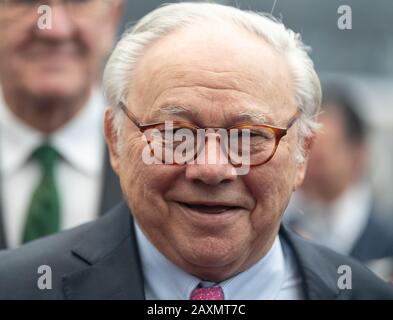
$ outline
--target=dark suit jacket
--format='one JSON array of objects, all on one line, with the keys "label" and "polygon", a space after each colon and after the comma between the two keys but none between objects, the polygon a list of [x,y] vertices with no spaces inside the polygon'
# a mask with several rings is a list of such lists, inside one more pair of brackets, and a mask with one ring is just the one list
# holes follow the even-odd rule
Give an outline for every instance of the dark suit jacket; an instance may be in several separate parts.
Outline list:
[{"label": "dark suit jacket", "polygon": [[[119,180],[116,174],[114,173],[110,164],[108,153],[106,151],[104,161],[104,173],[100,201],[99,214],[100,216],[106,212],[116,204],[122,200],[122,193],[120,187]],[[2,212],[1,195],[0,197],[0,249],[7,248],[7,245],[3,220]],[[1,194],[1,189],[0,193]]]},{"label": "dark suit jacket", "polygon": [[[141,266],[134,231],[133,221],[130,211],[125,203],[121,203],[107,214],[95,221],[28,244],[12,251],[4,251],[0,253],[0,299],[144,299],[143,272]],[[323,247],[312,244],[289,232],[283,226],[280,232],[292,248],[300,268],[304,285],[304,293],[308,299],[393,299],[393,287],[379,279],[365,267],[349,257],[343,256]],[[352,270],[352,290],[340,290],[337,285],[338,275],[337,270],[340,265],[349,265]],[[37,285],[37,281],[40,276],[37,272],[39,265],[49,265],[52,271],[52,290],[40,290]]]},{"label": "dark suit jacket", "polygon": [[389,216],[379,214],[373,211],[371,211],[367,224],[365,228],[352,250],[350,255],[360,261],[364,262],[391,257],[393,259],[393,219]]},{"label": "dark suit jacket", "polygon": [[[375,260],[386,258],[393,258],[393,220],[390,214],[383,214],[377,211],[374,203],[368,213],[368,219],[365,227],[358,239],[356,241],[349,255],[358,260],[365,263]],[[285,223],[289,230],[295,231],[299,228],[298,221],[289,219]],[[293,212],[289,212],[290,215]]]}]

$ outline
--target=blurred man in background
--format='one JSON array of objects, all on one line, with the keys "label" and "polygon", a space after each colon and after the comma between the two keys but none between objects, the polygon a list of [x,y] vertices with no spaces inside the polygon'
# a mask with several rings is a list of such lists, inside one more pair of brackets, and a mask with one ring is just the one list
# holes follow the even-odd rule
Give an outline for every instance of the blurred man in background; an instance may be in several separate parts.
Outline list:
[{"label": "blurred man in background", "polygon": [[365,123],[358,112],[355,100],[348,90],[342,86],[330,84],[324,88],[322,106],[323,112],[320,118],[322,128],[313,146],[304,183],[301,189],[292,200],[287,212],[287,220],[290,226],[298,233],[306,238],[310,238],[339,252],[350,255],[363,262],[389,257],[393,257],[393,224],[387,219],[388,215],[377,212],[377,206],[375,202],[367,180],[367,163],[372,160],[372,155],[367,147],[367,128]]},{"label": "blurred man in background", "polygon": [[[111,170],[106,155],[102,130],[102,115],[104,104],[98,81],[103,63],[114,42],[123,4],[121,0],[102,0],[32,1],[0,0],[0,83],[1,87],[0,104],[0,173],[1,179],[0,192],[0,247],[14,247],[20,244],[93,219],[120,199],[120,193],[117,180]],[[50,13],[46,18],[47,27],[39,26],[39,19],[47,11],[39,11],[39,5],[49,5]]]}]

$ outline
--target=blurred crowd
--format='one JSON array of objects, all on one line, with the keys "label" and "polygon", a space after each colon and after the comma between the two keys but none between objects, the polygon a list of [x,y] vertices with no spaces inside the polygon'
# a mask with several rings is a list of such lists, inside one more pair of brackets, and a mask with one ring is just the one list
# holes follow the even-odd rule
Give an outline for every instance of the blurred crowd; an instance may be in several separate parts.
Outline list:
[{"label": "blurred crowd", "polygon": [[369,171],[373,156],[369,147],[368,136],[370,128],[367,123],[362,117],[353,92],[348,84],[344,84],[339,78],[335,82],[327,83],[323,86],[322,112],[319,117],[320,128],[310,155],[305,180],[300,190],[294,194],[285,215],[285,220],[289,227],[301,236],[319,243],[341,253],[350,255],[374,268],[381,276],[389,278],[393,273],[392,259],[393,255],[393,218],[391,212],[381,212],[369,181],[370,177]]}]

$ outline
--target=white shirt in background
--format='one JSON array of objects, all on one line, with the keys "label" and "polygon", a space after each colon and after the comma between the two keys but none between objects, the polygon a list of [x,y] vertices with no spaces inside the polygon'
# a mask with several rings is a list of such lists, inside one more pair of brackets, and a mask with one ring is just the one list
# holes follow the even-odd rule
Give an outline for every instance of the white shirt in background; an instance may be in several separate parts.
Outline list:
[{"label": "white shirt in background", "polygon": [[38,163],[30,159],[32,152],[45,141],[49,142],[61,155],[55,174],[61,203],[61,229],[67,229],[96,218],[99,208],[104,156],[103,119],[104,101],[99,90],[94,90],[86,106],[68,123],[53,134],[47,139],[42,133],[20,121],[5,105],[0,95],[0,168],[3,223],[5,230],[8,247],[13,248],[20,245],[26,217],[32,194],[41,179],[41,171]]},{"label": "white shirt in background", "polygon": [[327,204],[307,198],[303,195],[301,191],[295,193],[285,214],[285,220],[291,224],[296,226],[296,231],[303,236],[343,254],[349,254],[365,229],[368,221],[372,203],[372,198],[370,188],[364,183],[360,183],[351,187],[340,197],[334,202]]}]

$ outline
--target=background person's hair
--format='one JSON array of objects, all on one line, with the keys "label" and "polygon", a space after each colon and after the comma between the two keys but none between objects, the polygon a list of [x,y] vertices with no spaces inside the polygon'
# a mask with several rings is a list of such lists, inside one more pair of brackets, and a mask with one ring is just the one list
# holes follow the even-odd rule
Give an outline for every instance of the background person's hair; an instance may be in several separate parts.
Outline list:
[{"label": "background person's hair", "polygon": [[359,144],[365,143],[368,131],[368,127],[361,116],[357,102],[351,89],[344,84],[339,82],[329,83],[323,85],[322,110],[328,112],[332,108],[337,109],[342,116],[346,137],[350,143]]},{"label": "background person's hair", "polygon": [[144,16],[138,23],[124,34],[114,50],[105,68],[103,83],[105,96],[114,110],[114,125],[119,134],[121,129],[124,116],[119,107],[120,102],[126,102],[132,82],[133,72],[138,61],[147,46],[155,40],[168,34],[172,31],[188,25],[193,25],[207,21],[228,22],[239,26],[262,38],[287,58],[295,90],[295,98],[301,113],[298,123],[299,131],[299,144],[295,156],[298,162],[304,161],[304,153],[302,149],[304,138],[312,136],[318,126],[315,117],[319,111],[321,100],[321,91],[319,79],[314,69],[313,63],[307,53],[308,49],[303,43],[300,35],[287,28],[280,22],[269,14],[244,11],[233,7],[212,3],[178,3],[174,4],[166,4]]}]

